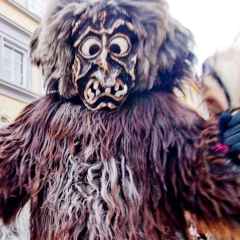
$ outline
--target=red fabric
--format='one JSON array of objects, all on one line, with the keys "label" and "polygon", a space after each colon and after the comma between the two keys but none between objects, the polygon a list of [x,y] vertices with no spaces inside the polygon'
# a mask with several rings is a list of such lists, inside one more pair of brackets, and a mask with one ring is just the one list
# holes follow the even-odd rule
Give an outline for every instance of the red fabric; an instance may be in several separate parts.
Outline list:
[{"label": "red fabric", "polygon": [[218,144],[215,150],[215,152],[221,151],[221,152],[225,154],[228,153],[229,149],[227,145],[222,144]]}]

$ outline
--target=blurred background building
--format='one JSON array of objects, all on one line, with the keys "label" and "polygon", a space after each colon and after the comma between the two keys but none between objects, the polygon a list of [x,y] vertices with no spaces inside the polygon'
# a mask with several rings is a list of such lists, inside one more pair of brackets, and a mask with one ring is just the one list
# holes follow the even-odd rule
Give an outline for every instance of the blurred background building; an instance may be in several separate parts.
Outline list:
[{"label": "blurred background building", "polygon": [[30,61],[29,44],[31,35],[38,25],[41,17],[45,9],[46,1],[48,0],[0,0],[0,112],[4,116],[8,116],[11,121],[17,116],[24,106],[40,96],[44,91],[42,86],[41,79],[42,78],[41,73],[37,68],[31,66]]}]

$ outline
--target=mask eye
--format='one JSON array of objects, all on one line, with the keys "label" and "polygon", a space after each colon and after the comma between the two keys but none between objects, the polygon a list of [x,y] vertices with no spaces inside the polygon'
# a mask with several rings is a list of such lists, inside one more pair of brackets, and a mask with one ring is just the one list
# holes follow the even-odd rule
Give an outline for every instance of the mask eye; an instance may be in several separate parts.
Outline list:
[{"label": "mask eye", "polygon": [[82,44],[81,48],[81,52],[85,58],[91,58],[95,57],[99,53],[101,49],[101,45],[100,41],[95,38],[89,38]]},{"label": "mask eye", "polygon": [[126,56],[129,52],[131,48],[130,41],[129,41],[123,37],[118,37],[114,38],[110,43],[110,47],[109,48],[112,54],[118,56]]}]

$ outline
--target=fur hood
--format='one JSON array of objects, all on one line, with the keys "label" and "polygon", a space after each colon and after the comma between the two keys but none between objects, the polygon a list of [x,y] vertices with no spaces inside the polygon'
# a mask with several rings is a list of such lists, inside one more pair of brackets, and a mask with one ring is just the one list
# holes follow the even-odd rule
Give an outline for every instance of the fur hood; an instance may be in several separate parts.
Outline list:
[{"label": "fur hood", "polygon": [[137,78],[135,91],[145,91],[153,88],[166,91],[171,92],[174,86],[178,86],[181,78],[191,73],[187,59],[192,61],[194,56],[189,48],[193,46],[193,39],[192,34],[177,21],[171,17],[168,11],[168,3],[164,0],[67,0],[50,0],[45,14],[40,25],[33,34],[31,42],[31,62],[39,66],[42,65],[45,81],[45,85],[48,92],[54,91],[58,91],[62,97],[69,99],[73,98],[77,93],[73,85],[72,76],[72,66],[74,58],[74,52],[73,43],[71,38],[72,26],[83,14],[86,14],[95,21],[98,12],[104,9],[109,8],[122,9],[128,12],[135,27],[138,37],[139,42],[137,66],[136,72]]}]

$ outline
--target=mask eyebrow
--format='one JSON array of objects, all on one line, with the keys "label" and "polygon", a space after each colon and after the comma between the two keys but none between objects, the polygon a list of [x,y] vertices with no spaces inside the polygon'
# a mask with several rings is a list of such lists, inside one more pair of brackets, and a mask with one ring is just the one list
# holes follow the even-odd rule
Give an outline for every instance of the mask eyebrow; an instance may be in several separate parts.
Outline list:
[{"label": "mask eyebrow", "polygon": [[[112,35],[116,30],[122,26],[126,26],[128,30],[129,30],[134,33],[135,33],[134,29],[134,25],[132,23],[121,18],[120,18],[116,20],[109,29],[103,28],[99,30],[95,29],[91,26],[88,26],[86,30],[81,34],[79,34],[80,36],[74,43],[74,47],[77,47],[87,35],[91,32],[98,35],[107,34]],[[78,28],[73,27],[75,32],[72,32],[72,35],[76,33]],[[76,25],[79,25],[78,21],[77,23],[76,21]]]},{"label": "mask eyebrow", "polygon": [[126,20],[122,18],[119,18],[110,25],[112,26],[108,28],[109,33],[110,32],[109,34],[112,34],[114,30],[115,29],[116,29],[122,26],[126,26],[130,31],[134,32],[134,28],[135,29],[133,24],[127,20]]}]

